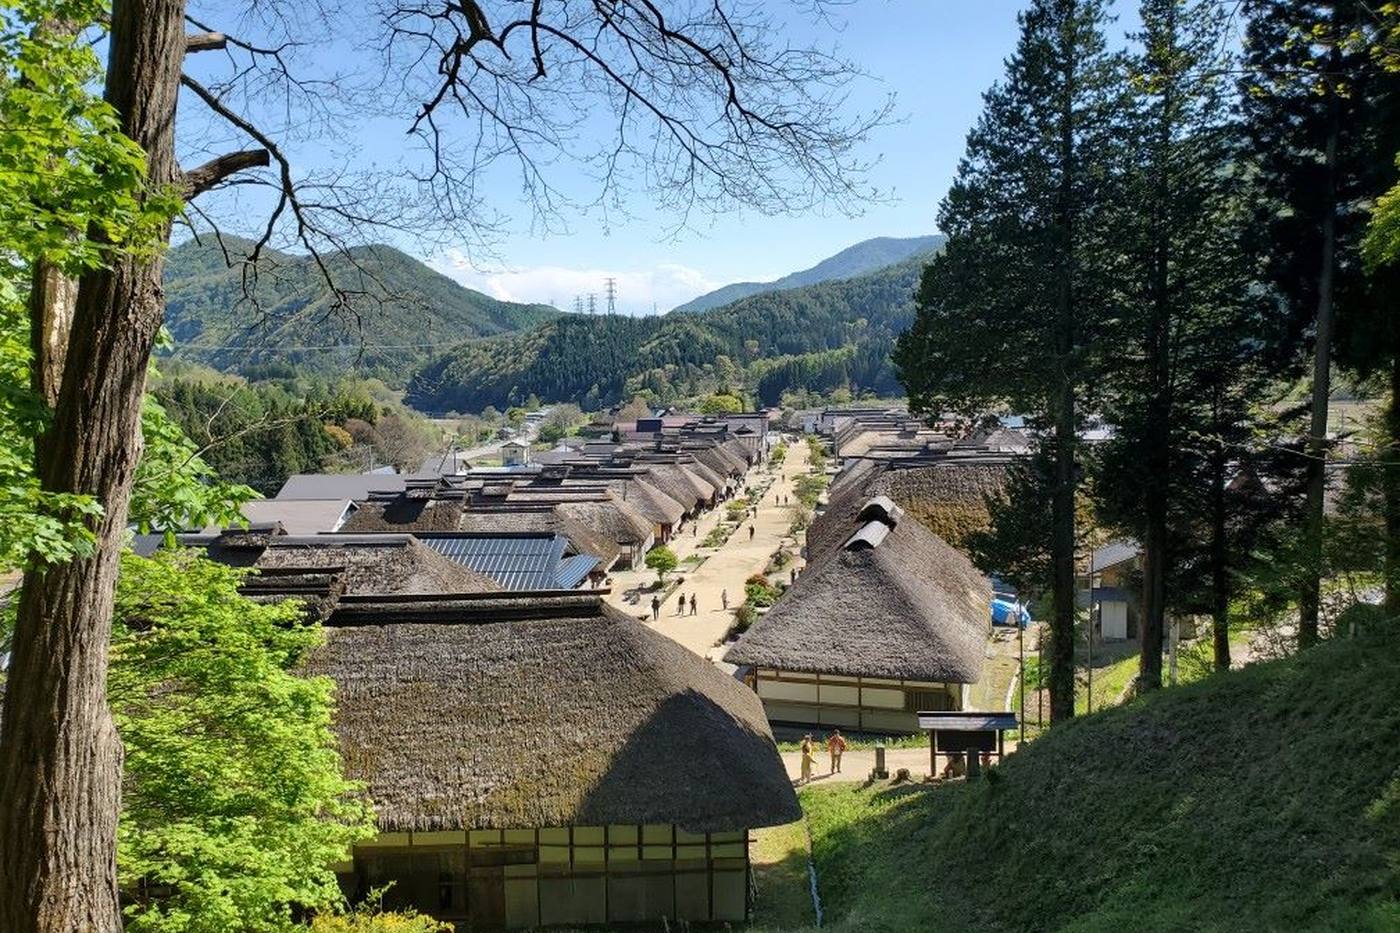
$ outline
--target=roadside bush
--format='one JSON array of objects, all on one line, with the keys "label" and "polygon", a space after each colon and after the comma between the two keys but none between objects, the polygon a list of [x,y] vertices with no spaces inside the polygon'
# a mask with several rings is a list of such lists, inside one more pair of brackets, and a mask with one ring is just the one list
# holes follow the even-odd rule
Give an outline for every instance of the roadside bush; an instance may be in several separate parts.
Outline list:
[{"label": "roadside bush", "polygon": [[769,607],[773,605],[781,594],[781,590],[774,586],[761,574],[756,574],[747,579],[745,585],[746,605],[757,607]]}]

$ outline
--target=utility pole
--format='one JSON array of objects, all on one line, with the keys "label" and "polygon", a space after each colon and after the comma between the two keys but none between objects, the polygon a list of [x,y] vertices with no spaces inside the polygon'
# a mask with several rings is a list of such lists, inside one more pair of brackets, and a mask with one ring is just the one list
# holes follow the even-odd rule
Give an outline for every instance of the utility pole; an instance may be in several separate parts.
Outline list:
[{"label": "utility pole", "polygon": [[578,314],[582,314],[584,310],[584,305],[582,295],[575,295],[573,304],[574,306],[574,312]]},{"label": "utility pole", "polygon": [[607,312],[610,316],[616,313],[616,279],[613,277],[606,277],[605,282],[607,308]]},{"label": "utility pole", "polygon": [[596,299],[597,297],[595,293],[589,293],[587,299],[588,315],[595,315],[597,303]]}]

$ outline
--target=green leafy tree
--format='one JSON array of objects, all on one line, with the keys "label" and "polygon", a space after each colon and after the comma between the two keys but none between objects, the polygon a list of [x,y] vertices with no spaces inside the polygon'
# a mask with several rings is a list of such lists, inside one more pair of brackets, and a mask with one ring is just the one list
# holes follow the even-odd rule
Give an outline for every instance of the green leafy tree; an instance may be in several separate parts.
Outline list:
[{"label": "green leafy tree", "polygon": [[735,395],[726,393],[717,393],[706,397],[700,404],[701,413],[716,414],[737,413],[744,410],[744,404],[742,399]]},{"label": "green leafy tree", "polygon": [[900,340],[894,357],[914,408],[931,413],[951,409],[973,416],[1006,404],[1042,425],[1053,471],[1048,495],[1051,503],[1051,720],[1073,716],[1077,459],[1081,407],[1093,378],[1102,325],[1114,315],[1113,235],[1108,220],[1115,171],[1112,160],[1122,123],[1120,63],[1104,50],[1105,5],[1097,0],[1038,0],[1019,16],[1020,36],[1004,81],[985,94],[983,112],[968,138],[966,153],[939,214],[939,227],[950,236],[944,251],[927,267],[919,290],[916,323]]},{"label": "green leafy tree", "polygon": [[675,570],[678,565],[678,558],[672,549],[663,545],[659,545],[650,549],[645,558],[645,565],[657,574],[658,582],[664,582],[666,574]]},{"label": "green leafy tree", "polygon": [[240,572],[174,549],[151,559],[125,556],[117,593],[109,684],[110,703],[125,747],[123,811],[119,829],[118,871],[126,897],[126,929],[132,933],[271,933],[293,929],[296,910],[331,908],[342,899],[331,865],[343,859],[353,844],[374,834],[372,817],[353,784],[344,779],[331,722],[333,685],[328,679],[300,676],[295,669],[322,637],[319,627],[305,623],[297,603],[259,604],[239,595]]}]

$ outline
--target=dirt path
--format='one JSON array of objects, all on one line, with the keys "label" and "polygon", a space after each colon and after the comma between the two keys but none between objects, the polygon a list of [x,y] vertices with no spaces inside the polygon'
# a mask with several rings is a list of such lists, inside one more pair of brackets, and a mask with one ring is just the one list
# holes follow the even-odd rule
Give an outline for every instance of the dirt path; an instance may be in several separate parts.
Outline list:
[{"label": "dirt path", "polygon": [[[757,517],[744,521],[723,546],[715,550],[699,547],[707,534],[720,522],[723,506],[701,517],[694,537],[686,529],[671,544],[681,561],[695,553],[706,557],[698,569],[687,569],[684,562],[674,575],[683,581],[668,593],[657,621],[650,620],[650,592],[643,590],[638,603],[627,602],[627,590],[652,582],[654,577],[649,570],[615,573],[609,600],[636,618],[646,614],[647,624],[703,657],[716,658],[721,652],[716,645],[733,623],[733,611],[744,599],[744,580],[763,569],[785,539],[791,544],[789,507],[779,504],[781,496],[793,496],[793,478],[807,471],[807,451],[804,444],[789,445],[786,460],[771,478],[761,466],[748,473],[748,485],[759,488],[770,479],[774,480],[759,502]],[[677,615],[677,600],[682,593],[687,599],[687,615]],[[693,593],[697,598],[697,614],[689,615],[688,600]],[[723,609],[721,596],[727,591],[730,609]],[[800,557],[790,567],[802,567]],[[755,530],[751,539],[748,530],[751,525]]]}]

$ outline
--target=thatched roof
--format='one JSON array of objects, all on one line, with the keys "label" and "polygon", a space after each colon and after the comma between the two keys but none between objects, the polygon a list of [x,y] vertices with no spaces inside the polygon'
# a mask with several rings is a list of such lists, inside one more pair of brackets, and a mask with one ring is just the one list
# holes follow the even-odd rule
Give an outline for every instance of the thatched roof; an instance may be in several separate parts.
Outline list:
[{"label": "thatched roof", "polygon": [[413,537],[394,535],[370,535],[341,539],[334,535],[320,535],[313,538],[291,538],[288,544],[273,538],[254,565],[258,570],[284,573],[294,570],[315,571],[343,567],[342,576],[347,594],[426,594],[495,591],[502,589],[494,580],[446,557]]},{"label": "thatched roof", "polygon": [[729,481],[727,477],[712,469],[704,463],[695,458],[682,464],[685,469],[693,473],[711,487],[715,494],[722,492],[728,487]]},{"label": "thatched roof", "polygon": [[744,476],[748,469],[747,461],[738,461],[719,445],[711,445],[697,448],[687,450],[697,461],[728,481]]},{"label": "thatched roof", "polygon": [[608,486],[615,496],[626,502],[656,525],[676,525],[681,521],[687,509],[682,504],[663,492],[651,483],[635,477],[627,477],[610,480]]},{"label": "thatched roof", "polygon": [[731,437],[723,442],[720,446],[732,456],[746,464],[746,466],[751,466],[756,459],[749,449],[743,442]]},{"label": "thatched roof", "polygon": [[326,643],[307,662],[311,672],[332,676],[336,683],[336,722],[347,776],[365,783],[384,832],[672,822],[692,831],[725,831],[791,822],[801,814],[756,696],[706,661],[589,595],[563,597],[461,600],[450,612],[451,621],[415,621],[416,607],[391,606],[380,624],[328,628]]},{"label": "thatched roof", "polygon": [[645,466],[648,480],[664,493],[679,502],[689,512],[710,499],[713,493],[693,475],[675,463],[649,462]]},{"label": "thatched roof", "polygon": [[990,615],[990,589],[986,580],[965,557],[915,521],[908,519],[889,499],[881,497],[865,501],[846,525],[841,546],[808,566],[795,583],[761,619],[726,653],[726,662],[798,671],[959,683],[975,683],[980,676]]},{"label": "thatched roof", "polygon": [[651,521],[630,504],[610,495],[605,499],[558,502],[554,507],[557,512],[594,530],[616,543],[625,546],[642,544],[653,539],[654,531]]},{"label": "thatched roof", "polygon": [[590,554],[599,558],[600,567],[606,571],[618,558],[622,551],[616,542],[576,519],[562,514],[553,506],[481,508],[467,509],[461,513],[457,529],[465,532],[480,533],[525,532],[562,534],[576,553]]},{"label": "thatched roof", "polygon": [[449,531],[456,529],[463,507],[461,499],[411,498],[406,495],[387,501],[369,500],[358,502],[358,507],[341,528],[346,533],[380,532]]},{"label": "thatched roof", "polygon": [[986,499],[1004,488],[1009,461],[949,457],[932,461],[885,464],[870,460],[857,460],[832,483],[827,506],[807,531],[808,559],[818,560],[845,541],[847,526],[855,512],[871,496],[886,495],[909,515],[952,546],[961,548],[970,532],[986,529],[991,524]]}]

